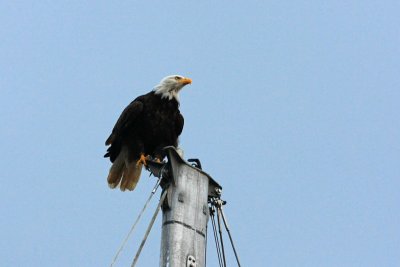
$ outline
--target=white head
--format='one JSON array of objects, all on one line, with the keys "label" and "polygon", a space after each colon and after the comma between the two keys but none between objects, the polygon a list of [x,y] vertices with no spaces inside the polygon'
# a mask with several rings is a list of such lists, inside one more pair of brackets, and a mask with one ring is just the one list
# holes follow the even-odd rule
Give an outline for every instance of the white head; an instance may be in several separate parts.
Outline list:
[{"label": "white head", "polygon": [[168,98],[170,101],[173,97],[174,98],[179,102],[179,98],[178,94],[181,89],[186,85],[192,83],[192,80],[179,75],[171,75],[162,79],[161,82],[152,90],[157,94],[161,94],[162,99],[163,98]]}]

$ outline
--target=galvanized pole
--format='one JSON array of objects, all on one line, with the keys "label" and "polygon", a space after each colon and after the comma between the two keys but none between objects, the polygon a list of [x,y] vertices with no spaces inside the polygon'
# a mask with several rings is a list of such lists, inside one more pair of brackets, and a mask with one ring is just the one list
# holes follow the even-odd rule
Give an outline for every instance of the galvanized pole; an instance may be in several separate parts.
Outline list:
[{"label": "galvanized pole", "polygon": [[169,168],[168,172],[169,182],[168,187],[164,184],[163,189],[168,190],[166,199],[163,206],[162,233],[160,263],[160,267],[204,267],[205,265],[207,224],[209,216],[208,197],[213,195],[220,187],[208,174],[184,161],[173,147],[166,148]]}]

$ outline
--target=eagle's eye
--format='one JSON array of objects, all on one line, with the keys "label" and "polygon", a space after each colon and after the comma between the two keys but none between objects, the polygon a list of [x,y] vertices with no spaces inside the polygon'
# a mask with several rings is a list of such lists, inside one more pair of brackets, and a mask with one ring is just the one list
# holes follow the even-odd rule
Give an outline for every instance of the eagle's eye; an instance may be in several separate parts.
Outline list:
[{"label": "eagle's eye", "polygon": [[179,80],[182,79],[180,76],[175,76],[175,80]]}]

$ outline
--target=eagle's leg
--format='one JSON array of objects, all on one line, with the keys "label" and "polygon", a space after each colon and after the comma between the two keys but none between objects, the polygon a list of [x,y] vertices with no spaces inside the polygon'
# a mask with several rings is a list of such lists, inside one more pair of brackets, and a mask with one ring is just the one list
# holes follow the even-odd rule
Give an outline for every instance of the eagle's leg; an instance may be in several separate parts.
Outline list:
[{"label": "eagle's leg", "polygon": [[147,164],[146,160],[149,160],[150,158],[149,154],[148,156],[146,156],[143,154],[141,154],[139,159],[138,159],[136,163],[138,167],[140,164],[146,165],[144,166],[147,166]]},{"label": "eagle's leg", "polygon": [[162,163],[164,156],[160,153],[155,153],[154,158],[153,160],[158,163]]}]

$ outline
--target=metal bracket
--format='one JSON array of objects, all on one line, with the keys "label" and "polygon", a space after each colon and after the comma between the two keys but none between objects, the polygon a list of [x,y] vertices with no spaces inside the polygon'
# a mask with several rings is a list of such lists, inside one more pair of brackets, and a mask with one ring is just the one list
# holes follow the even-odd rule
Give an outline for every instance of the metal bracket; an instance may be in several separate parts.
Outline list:
[{"label": "metal bracket", "polygon": [[146,169],[152,173],[155,177],[160,177],[168,174],[167,164],[164,162],[158,162],[151,159],[146,161],[147,162]]},{"label": "metal bracket", "polygon": [[191,165],[201,170],[202,168],[202,167],[201,163],[199,159],[195,159],[194,158],[186,160],[191,163],[193,164]]},{"label": "metal bracket", "polygon": [[189,255],[187,259],[187,263],[186,267],[197,267],[197,265],[195,257],[191,255]]}]

